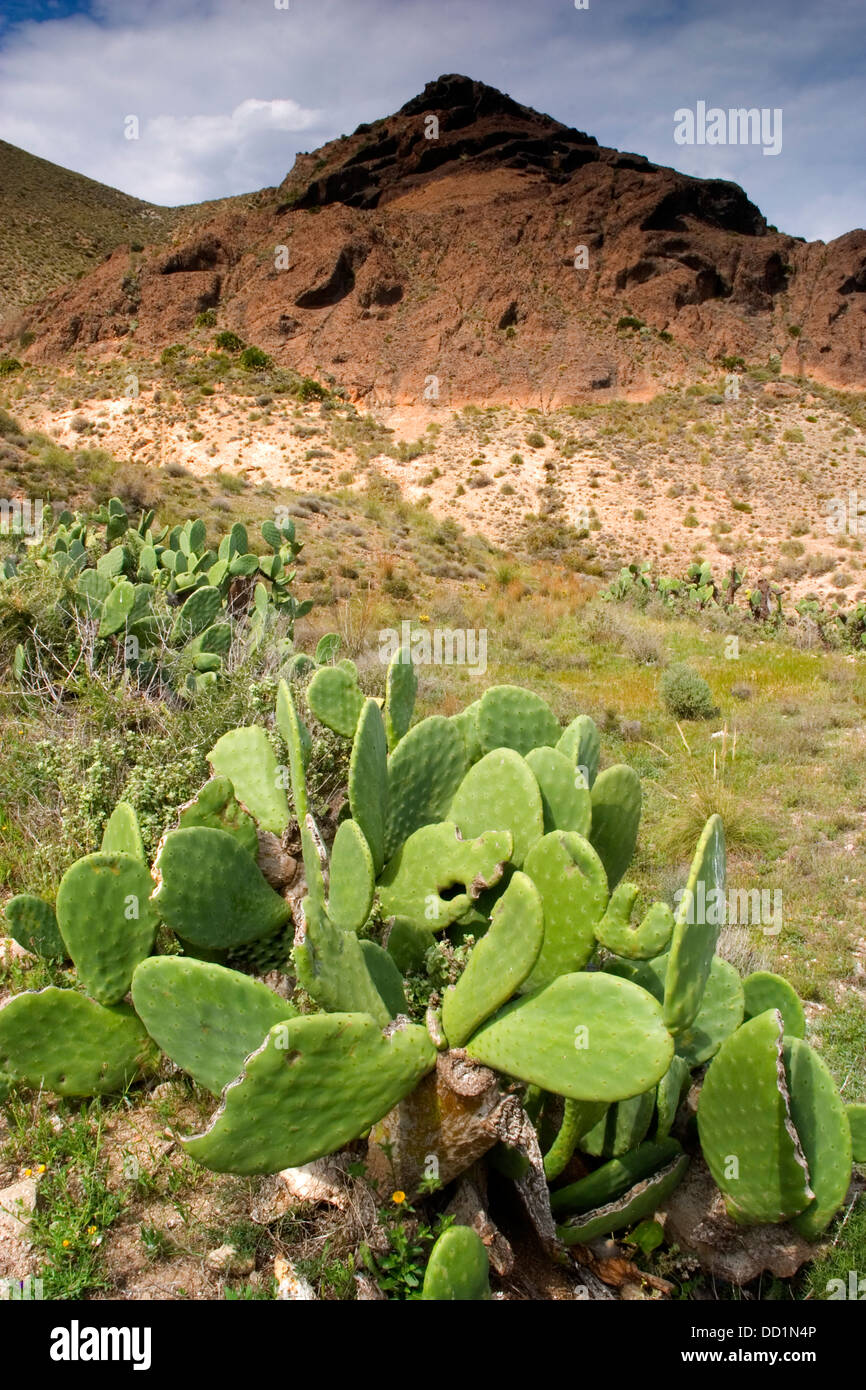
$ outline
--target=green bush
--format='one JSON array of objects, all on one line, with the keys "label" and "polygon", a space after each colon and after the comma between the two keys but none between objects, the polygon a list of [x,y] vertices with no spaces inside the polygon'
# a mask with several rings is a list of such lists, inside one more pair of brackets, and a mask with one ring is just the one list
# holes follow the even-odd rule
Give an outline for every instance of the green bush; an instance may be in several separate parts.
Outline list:
[{"label": "green bush", "polygon": [[10,357],[4,357],[0,359],[0,376],[10,375],[23,369],[21,362],[17,359]]},{"label": "green bush", "polygon": [[271,365],[272,359],[264,352],[258,348],[251,346],[244,349],[240,355],[240,363],[243,368],[249,370],[263,369]]},{"label": "green bush", "polygon": [[232,331],[224,330],[217,334],[215,338],[215,345],[218,349],[229,352],[240,352],[244,347],[244,343],[242,339]]},{"label": "green bush", "polygon": [[663,702],[670,714],[677,719],[711,719],[719,713],[718,707],[714,705],[711,691],[706,681],[685,663],[676,663],[665,672],[660,683],[660,691]]},{"label": "green bush", "polygon": [[216,326],[216,321],[217,317],[215,309],[209,308],[197,314],[195,321],[195,327],[200,328],[211,328]]}]

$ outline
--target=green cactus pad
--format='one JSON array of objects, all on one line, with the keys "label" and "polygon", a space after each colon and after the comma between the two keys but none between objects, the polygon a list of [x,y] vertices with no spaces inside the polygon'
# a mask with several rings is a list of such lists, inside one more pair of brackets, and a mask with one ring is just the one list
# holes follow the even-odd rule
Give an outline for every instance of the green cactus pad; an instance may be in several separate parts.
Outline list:
[{"label": "green cactus pad", "polygon": [[511,1003],[477,1032],[466,1049],[470,1056],[499,1071],[572,1099],[616,1101],[634,1096],[657,1084],[668,1068],[673,1052],[673,1040],[664,1028],[659,1004],[648,993],[631,983],[600,972],[583,972],[561,976],[548,986]]},{"label": "green cactus pad", "polygon": [[[712,815],[704,828],[693,859],[685,892],[677,910],[666,980],[664,1008],[665,1023],[672,1032],[683,1032],[691,1026],[699,1011],[706,982],[710,972],[724,912],[712,911],[714,899],[725,894],[725,841],[721,817]],[[718,917],[718,922],[697,920],[701,917]]]},{"label": "green cactus pad", "polygon": [[[406,917],[418,926],[435,932],[455,921],[471,904],[473,897],[499,880],[513,848],[509,831],[490,830],[473,839],[461,839],[453,822],[445,821],[438,824],[425,826],[413,833],[389,862],[379,881],[379,896],[384,916]],[[441,893],[462,884],[466,891],[446,899]]]},{"label": "green cactus pad", "polygon": [[607,769],[596,778],[592,788],[592,823],[590,841],[604,864],[610,892],[614,890],[631,862],[636,844],[641,812],[641,782],[633,769],[625,765],[616,765]]},{"label": "green cactus pad", "polygon": [[806,1019],[802,1003],[792,985],[782,977],[769,971],[757,971],[746,977],[742,983],[744,995],[745,1017],[751,1018],[772,1008],[778,1009],[782,1016],[786,1036],[804,1039],[806,1031]]},{"label": "green cactus pad", "polygon": [[320,910],[324,908],[325,889],[322,866],[312,828],[305,777],[305,727],[299,717],[291,691],[285,681],[281,679],[278,689],[275,717],[278,729],[286,742],[294,807],[300,834],[308,893]]},{"label": "green cactus pad", "polygon": [[238,804],[230,779],[226,777],[213,777],[204,785],[195,798],[180,808],[177,828],[188,828],[198,826],[220,829],[230,834],[255,858],[258,853],[258,839],[254,819]]},{"label": "green cactus pad", "polygon": [[54,909],[50,904],[35,896],[23,894],[12,898],[5,904],[4,911],[10,934],[15,941],[27,951],[49,960],[62,961],[67,960],[67,949],[60,933]]},{"label": "green cactus pad", "polygon": [[544,1158],[544,1171],[548,1181],[552,1181],[562,1173],[568,1164],[579,1140],[601,1120],[608,1108],[606,1102],[582,1102],[566,1099],[563,1103],[563,1114],[561,1124],[556,1136]]},{"label": "green cactus pad", "polygon": [[243,974],[218,965],[177,956],[155,956],[143,961],[136,969],[132,985],[132,999],[137,1012],[149,1034],[169,1059],[191,1075],[195,1081],[216,1095],[241,1072],[246,1057],[258,1048],[271,1027],[297,1015],[298,1010],[264,985]]},{"label": "green cactus pad", "polygon": [[396,917],[387,935],[386,948],[403,976],[419,972],[423,967],[426,954],[431,946],[431,935],[425,924],[422,928],[406,918]]},{"label": "green cactus pad", "polygon": [[543,834],[543,808],[538,784],[524,759],[515,751],[506,747],[489,752],[470,768],[457,790],[448,811],[448,818],[456,823],[465,838],[473,838],[488,830],[508,830],[513,840],[512,860],[518,868],[522,867],[530,848]]},{"label": "green cactus pad", "polygon": [[526,756],[526,761],[538,783],[542,799],[545,833],[560,830],[573,831],[587,836],[591,828],[592,808],[590,792],[576,774],[574,765],[566,755],[553,748],[542,747],[531,750]]},{"label": "green cactus pad", "polygon": [[488,688],[481,699],[478,714],[478,734],[482,750],[486,755],[497,749],[509,748],[522,755],[540,746],[553,746],[560,737],[561,731],[559,724],[546,702],[533,692],[515,686],[503,685]]},{"label": "green cactus pad", "polygon": [[505,893],[494,909],[489,930],[472,950],[467,965],[457,984],[447,989],[443,999],[442,1022],[450,1047],[462,1047],[482,1023],[507,1001],[529,974],[540,951],[544,932],[544,915],[540,894],[530,878],[518,872],[513,877]]},{"label": "green cactus pad", "polygon": [[489,1260],[486,1249],[480,1237],[470,1226],[456,1225],[447,1229],[436,1241],[431,1251],[422,1287],[421,1299],[427,1301],[482,1301],[490,1299]]},{"label": "green cactus pad", "polygon": [[[677,1054],[684,1058],[690,1067],[701,1065],[716,1053],[724,1040],[738,1028],[743,1020],[743,994],[742,983],[736,969],[717,955],[712,960],[699,1011],[691,1026],[675,1036]],[[605,970],[637,983],[663,1003],[670,952],[648,961],[609,960],[605,965]]]},{"label": "green cactus pad", "polygon": [[171,637],[172,641],[182,641],[198,635],[210,627],[221,611],[222,597],[219,589],[213,586],[203,586],[193,591],[180,609],[173,625]]},{"label": "green cactus pad", "polygon": [[232,730],[220,738],[207,756],[216,775],[229,778],[238,801],[246,808],[262,828],[280,836],[289,825],[289,808],[282,774],[264,728],[256,725]]},{"label": "green cactus pad", "polygon": [[666,1139],[662,1141],[646,1141],[630,1152],[609,1161],[586,1176],[553,1192],[551,1196],[551,1209],[555,1215],[587,1212],[613,1201],[633,1187],[681,1155],[682,1149],[676,1140]]},{"label": "green cactus pad", "polygon": [[219,829],[197,826],[169,832],[162,842],[154,868],[158,884],[154,899],[164,922],[178,934],[195,945],[211,950],[232,948],[272,934],[290,918],[290,908],[286,901],[270,887],[249,854],[232,834]]},{"label": "green cactus pad", "polygon": [[792,1225],[805,1239],[814,1240],[821,1235],[843,1204],[851,1181],[853,1155],[851,1131],[844,1104],[826,1064],[807,1043],[796,1037],[784,1037],[782,1050],[790,1097],[791,1117],[808,1166],[810,1184],[816,1197],[805,1210],[792,1218]]},{"label": "green cactus pad", "polygon": [[24,992],[13,997],[0,1011],[0,1074],[34,1089],[42,1087],[61,1096],[86,1096],[123,1091],[140,1073],[156,1061],[156,1053],[139,1019],[126,1004],[109,1009],[77,992],[50,987],[38,992]]},{"label": "green cactus pad", "polygon": [[341,664],[333,667],[323,667],[314,674],[306,689],[306,698],[310,709],[319,722],[343,737],[350,738],[354,736],[359,718],[366,699],[358,686],[356,670]]},{"label": "green cactus pad", "polygon": [[656,1101],[657,1121],[654,1138],[658,1141],[666,1139],[670,1133],[678,1110],[683,1098],[687,1092],[691,1081],[690,1065],[681,1057],[675,1054],[668,1071],[658,1084]]},{"label": "green cactus pad", "polygon": [[398,1015],[407,1013],[408,1007],[405,994],[403,977],[392,956],[375,942],[363,939],[360,944],[364,961],[370,976],[385,1006],[389,1019],[396,1019]]},{"label": "green cactus pad", "polygon": [[143,842],[135,811],[129,803],[121,801],[115,807],[105,827],[100,849],[104,853],[126,853],[144,862],[146,858]]},{"label": "green cactus pad", "polygon": [[339,825],[331,851],[329,883],[328,915],[333,923],[342,930],[357,932],[366,921],[371,909],[375,884],[372,855],[360,828],[353,820],[346,820]]},{"label": "green cactus pad", "polygon": [[584,1244],[602,1235],[608,1235],[631,1226],[650,1217],[667,1199],[684,1178],[690,1159],[685,1153],[671,1160],[655,1174],[643,1180],[617,1200],[605,1206],[570,1220],[557,1228],[557,1234],[565,1245]]},{"label": "green cactus pad", "polygon": [[551,983],[556,977],[583,969],[595,949],[595,926],[604,912],[607,899],[607,881],[603,865],[588,841],[574,832],[558,831],[546,835],[533,846],[526,858],[524,869],[539,890],[544,910],[544,940],[536,963],[525,984],[525,990],[532,990]]},{"label": "green cactus pad", "polygon": [[849,1103],[844,1107],[849,1124],[852,1142],[853,1162],[860,1164],[866,1163],[866,1103]]},{"label": "green cactus pad", "polygon": [[674,925],[674,914],[666,904],[659,902],[651,905],[638,926],[632,927],[630,922],[632,910],[640,890],[634,885],[621,882],[613,892],[604,915],[595,927],[595,935],[600,944],[619,957],[631,959],[651,959],[663,952],[670,939]]},{"label": "green cactus pad", "polygon": [[388,760],[387,775],[387,818],[385,836],[385,860],[389,860],[405,840],[420,827],[444,819],[450,804],[466,773],[467,767],[463,741],[458,730],[450,720],[440,716],[432,716],[420,722],[403,737]]},{"label": "green cactus pad", "polygon": [[408,648],[401,648],[391,660],[386,677],[386,692],[384,706],[384,720],[389,751],[393,751],[408,731],[411,723],[417,690],[417,674]]},{"label": "green cactus pad", "polygon": [[424,1028],[413,1025],[394,1028],[386,1037],[371,1016],[337,1013],[304,1016],[273,1027],[261,1047],[248,1060],[242,1076],[225,1091],[223,1102],[205,1133],[183,1140],[186,1152],[211,1170],[241,1174],[274,1173],[288,1167],[300,1166],[343,1147],[370,1128],[414,1088],[423,1075],[434,1067],[437,1053]]},{"label": "green cactus pad", "polygon": [[610,1106],[600,1121],[581,1138],[579,1146],[584,1152],[597,1157],[611,1158],[627,1153],[641,1143],[648,1133],[655,1108],[657,1087],[653,1087],[640,1095],[619,1102]]},{"label": "green cactus pad", "polygon": [[563,732],[556,745],[557,750],[569,758],[575,768],[586,768],[586,780],[588,788],[592,788],[597,777],[600,759],[601,743],[599,731],[593,720],[589,716],[581,715],[574,719]]},{"label": "green cactus pad", "polygon": [[729,1215],[743,1225],[785,1221],[803,1211],[814,1197],[805,1160],[790,1116],[782,1052],[782,1017],[776,1010],[769,1010],[739,1027],[723,1044],[709,1068],[700,1093],[697,1114],[701,1148],[713,1178],[723,1193]]},{"label": "green cactus pad", "polygon": [[106,854],[100,852],[85,857],[73,864],[62,879],[58,891],[56,908],[58,925],[69,955],[76,967],[81,984],[96,1001],[104,1005],[116,1004],[128,992],[134,968],[151,952],[159,916],[150,899],[154,884],[146,864],[130,855],[121,853]]},{"label": "green cactus pad", "polygon": [[135,604],[135,586],[127,580],[120,580],[109,592],[102,605],[101,618],[97,633],[98,638],[105,638],[114,635],[124,629]]},{"label": "green cactus pad", "polygon": [[479,700],[470,704],[463,710],[451,717],[451,723],[460,730],[464,743],[467,767],[471,766],[483,756],[478,729],[478,714],[481,702]]},{"label": "green cactus pad", "polygon": [[387,739],[381,711],[375,699],[368,699],[363,705],[358,720],[351,754],[348,778],[349,799],[353,817],[360,827],[370,848],[376,873],[381,873],[385,860],[386,827],[388,818],[388,776]]},{"label": "green cactus pad", "polygon": [[322,1007],[331,1012],[361,1012],[371,1015],[383,1027],[391,1016],[371,975],[359,939],[354,932],[342,931],[331,922],[322,906],[309,895],[303,902],[304,926],[296,933],[292,956],[299,982]]}]

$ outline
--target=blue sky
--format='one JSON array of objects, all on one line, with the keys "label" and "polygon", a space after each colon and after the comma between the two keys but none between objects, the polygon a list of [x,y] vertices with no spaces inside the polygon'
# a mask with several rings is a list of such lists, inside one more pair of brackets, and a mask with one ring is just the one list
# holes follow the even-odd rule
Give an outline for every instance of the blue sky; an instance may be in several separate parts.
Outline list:
[{"label": "blue sky", "polygon": [[[772,223],[793,234],[828,240],[866,222],[866,113],[866,4],[861,0],[589,0],[589,9],[577,10],[573,0],[288,0],[288,10],[264,0],[0,0],[0,138],[131,193],[161,203],[194,202],[280,182],[296,154],[396,108],[442,72],[466,72],[610,144],[691,173],[739,181]],[[765,157],[760,146],[675,144],[674,111],[701,102],[720,107],[782,108],[781,154]],[[137,115],[141,138],[124,138],[124,120]]]}]

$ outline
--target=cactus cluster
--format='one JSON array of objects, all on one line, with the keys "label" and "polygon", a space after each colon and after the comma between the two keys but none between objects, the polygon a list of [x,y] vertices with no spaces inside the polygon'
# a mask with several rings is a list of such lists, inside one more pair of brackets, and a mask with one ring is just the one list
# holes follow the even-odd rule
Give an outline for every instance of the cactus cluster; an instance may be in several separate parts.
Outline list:
[{"label": "cactus cluster", "polygon": [[[726,887],[722,821],[712,815],[698,842],[681,904],[647,903],[627,876],[642,814],[640,780],[628,766],[600,766],[600,738],[592,720],[580,715],[564,729],[539,697],[510,686],[493,687],[460,715],[413,720],[415,676],[405,652],[394,656],[382,701],[364,696],[352,667],[320,664],[306,690],[310,714],[352,741],[345,814],[328,849],[316,823],[306,782],[310,734],[298,708],[300,685],[281,681],[274,720],[289,756],[286,776],[262,727],[232,730],[210,752],[214,776],[165,835],[149,870],[130,808],[116,809],[100,850],[70,867],[60,885],[56,909],[27,897],[8,904],[6,918],[28,949],[72,958],[81,988],[20,995],[0,1010],[0,1081],[79,1095],[118,1088],[151,1069],[157,1048],[221,1100],[205,1131],[182,1140],[187,1153],[209,1169],[242,1174],[270,1173],[309,1162],[377,1132],[388,1115],[436,1128],[443,1153],[456,1120],[436,1109],[435,1088],[443,1055],[492,1070],[537,1134],[559,1239],[571,1245],[636,1224],[664,1202],[686,1173],[693,1137],[677,1118],[685,1093],[702,1080],[697,1110],[700,1148],[736,1222],[793,1221],[807,1238],[818,1237],[842,1205],[854,1160],[864,1152],[863,1106],[844,1106],[826,1067],[806,1041],[802,1006],[788,983],[765,970],[745,978],[716,953],[718,929],[696,920],[688,905]],[[423,1297],[433,1299],[488,1297],[486,1257],[463,1228],[446,1232],[431,1258]],[[294,914],[292,965],[303,1010],[224,962],[228,949],[279,932]],[[265,880],[255,857],[262,833],[285,837],[297,823],[307,894],[294,906]],[[409,1015],[406,978],[438,941],[462,947],[466,966],[415,1022]],[[174,931],[181,954],[152,955],[157,923]],[[497,1164],[518,1176],[526,1170],[526,1153],[498,1146]]]},{"label": "cactus cluster", "polygon": [[[246,528],[238,522],[212,549],[208,544],[205,522],[199,518],[172,527],[158,526],[153,510],[144,511],[134,526],[121,500],[114,498],[92,518],[63,510],[55,516],[49,505],[43,513],[43,537],[38,545],[21,546],[21,556],[8,555],[0,572],[0,580],[25,584],[34,570],[51,568],[67,589],[72,606],[93,626],[98,650],[120,653],[124,666],[144,688],[169,687],[188,696],[198,694],[216,681],[238,631],[255,651],[273,638],[280,619],[279,655],[291,658],[294,622],[312,607],[311,600],[299,601],[292,592],[296,558],[301,549],[292,520],[263,522],[260,533],[269,553],[253,553]],[[19,680],[25,680],[33,655],[28,640],[15,651],[14,670]]]}]

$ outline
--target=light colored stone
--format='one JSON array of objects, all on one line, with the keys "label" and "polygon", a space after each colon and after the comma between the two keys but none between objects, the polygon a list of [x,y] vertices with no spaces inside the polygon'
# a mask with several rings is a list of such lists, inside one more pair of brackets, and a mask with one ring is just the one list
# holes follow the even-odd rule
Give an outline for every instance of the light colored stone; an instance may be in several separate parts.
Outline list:
[{"label": "light colored stone", "polygon": [[235,1276],[242,1276],[251,1273],[255,1266],[255,1262],[252,1257],[240,1255],[234,1246],[225,1244],[210,1252],[206,1257],[205,1264],[212,1272],[224,1275]]},{"label": "light colored stone", "polygon": [[276,1256],[274,1263],[274,1275],[277,1281],[277,1288],[276,1299],[282,1301],[316,1301],[316,1294],[307,1280],[299,1274],[294,1265],[284,1257]]}]

